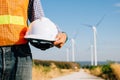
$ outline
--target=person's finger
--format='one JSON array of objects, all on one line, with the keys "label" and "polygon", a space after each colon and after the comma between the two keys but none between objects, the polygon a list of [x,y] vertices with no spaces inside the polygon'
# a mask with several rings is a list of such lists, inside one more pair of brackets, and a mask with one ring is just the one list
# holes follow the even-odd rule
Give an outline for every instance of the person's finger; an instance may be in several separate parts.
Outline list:
[{"label": "person's finger", "polygon": [[54,44],[56,47],[61,48],[64,44],[66,40],[66,34],[62,33],[59,33],[56,37],[56,42],[55,40]]}]

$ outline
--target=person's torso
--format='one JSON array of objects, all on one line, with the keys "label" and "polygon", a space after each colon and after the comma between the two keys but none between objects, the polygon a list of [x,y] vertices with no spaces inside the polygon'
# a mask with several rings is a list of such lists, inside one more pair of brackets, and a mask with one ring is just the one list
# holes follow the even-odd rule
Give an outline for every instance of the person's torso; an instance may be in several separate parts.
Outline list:
[{"label": "person's torso", "polygon": [[23,44],[27,42],[24,38],[25,32],[26,34],[27,26],[27,13],[29,0],[0,0],[0,46],[14,45]]}]

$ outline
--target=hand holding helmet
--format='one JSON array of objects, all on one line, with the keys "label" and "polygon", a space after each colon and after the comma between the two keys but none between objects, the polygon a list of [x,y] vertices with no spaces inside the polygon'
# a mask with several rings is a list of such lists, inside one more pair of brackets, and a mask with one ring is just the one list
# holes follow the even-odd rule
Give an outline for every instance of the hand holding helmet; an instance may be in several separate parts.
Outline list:
[{"label": "hand holding helmet", "polygon": [[56,41],[56,37],[58,33],[58,30],[56,26],[52,21],[45,17],[40,18],[42,19],[38,19],[32,22],[29,27],[28,31],[26,32],[25,39],[27,39],[33,46],[42,50],[45,50],[54,46],[53,42]]},{"label": "hand holding helmet", "polygon": [[45,50],[50,48],[54,46],[59,47],[57,48],[61,48],[64,44],[66,42],[67,36],[65,33],[59,32],[57,27],[56,26],[52,21],[45,17],[40,18],[42,19],[38,19],[32,22],[29,27],[28,31],[26,32],[25,39],[27,39],[31,44],[33,46],[42,50]]},{"label": "hand holding helmet", "polygon": [[64,45],[67,40],[67,36],[66,33],[62,32],[59,32],[56,37],[56,41],[54,41],[54,45],[59,48],[60,48]]}]

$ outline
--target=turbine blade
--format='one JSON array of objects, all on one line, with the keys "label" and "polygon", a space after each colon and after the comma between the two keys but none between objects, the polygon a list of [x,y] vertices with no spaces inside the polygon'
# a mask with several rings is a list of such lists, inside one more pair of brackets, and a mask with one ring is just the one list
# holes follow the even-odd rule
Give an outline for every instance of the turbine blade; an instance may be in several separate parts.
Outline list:
[{"label": "turbine blade", "polygon": [[106,15],[105,13],[103,16],[98,22],[95,26],[98,27],[103,20]]},{"label": "turbine blade", "polygon": [[80,24],[83,25],[87,27],[92,27],[92,25],[86,24]]}]

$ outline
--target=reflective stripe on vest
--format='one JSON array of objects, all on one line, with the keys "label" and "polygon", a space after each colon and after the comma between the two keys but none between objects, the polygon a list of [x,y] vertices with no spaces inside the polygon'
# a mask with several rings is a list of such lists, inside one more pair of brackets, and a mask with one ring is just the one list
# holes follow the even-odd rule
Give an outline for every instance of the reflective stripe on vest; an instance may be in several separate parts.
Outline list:
[{"label": "reflective stripe on vest", "polygon": [[13,24],[20,25],[24,25],[24,18],[20,16],[16,16],[8,15],[0,15],[0,24]]}]

